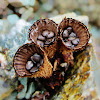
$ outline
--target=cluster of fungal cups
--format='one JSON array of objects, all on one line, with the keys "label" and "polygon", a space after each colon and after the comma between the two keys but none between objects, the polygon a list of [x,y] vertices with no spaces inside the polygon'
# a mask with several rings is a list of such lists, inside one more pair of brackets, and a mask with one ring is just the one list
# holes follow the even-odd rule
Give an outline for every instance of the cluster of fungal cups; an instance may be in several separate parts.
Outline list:
[{"label": "cluster of fungal cups", "polygon": [[54,22],[53,20],[47,19],[41,19],[36,21],[31,27],[29,33],[29,38],[32,42],[28,44],[26,44],[19,48],[14,57],[13,65],[17,74],[21,77],[42,77],[47,78],[51,76],[52,76],[53,70],[53,66],[50,61],[54,56],[56,52],[60,52],[63,55],[65,63],[69,63],[72,60],[73,56],[73,52],[75,52],[79,50],[81,50],[87,46],[90,36],[90,35],[86,26],[82,23],[74,19],[70,18],[66,18],[62,20],[62,21],[59,25]]}]

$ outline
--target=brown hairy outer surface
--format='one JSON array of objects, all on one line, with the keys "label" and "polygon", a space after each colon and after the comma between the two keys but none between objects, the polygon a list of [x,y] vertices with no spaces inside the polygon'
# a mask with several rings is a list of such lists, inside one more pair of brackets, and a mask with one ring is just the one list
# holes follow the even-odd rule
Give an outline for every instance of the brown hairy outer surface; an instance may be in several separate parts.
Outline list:
[{"label": "brown hairy outer surface", "polygon": [[[28,44],[26,44],[19,48],[14,57],[14,61],[13,65],[17,74],[21,77],[36,77],[34,78],[39,77],[45,77],[43,78],[50,77],[52,74],[52,66],[47,57],[47,56],[43,50],[41,49],[36,45],[32,43]],[[40,66],[39,71],[34,73],[31,73],[26,70],[26,65],[28,59],[30,59],[28,58],[34,54],[35,53],[40,53],[43,57],[44,55],[44,61],[42,66]]]},{"label": "brown hairy outer surface", "polygon": [[53,57],[56,51],[57,47],[57,40],[56,42],[58,33],[58,27],[56,23],[52,20],[48,19],[42,19],[38,20],[33,24],[29,30],[31,30],[29,32],[29,36],[30,40],[36,44],[36,41],[39,34],[40,34],[45,30],[51,31],[55,33],[55,40],[53,44],[49,46],[46,46],[43,48],[46,52],[48,57],[51,58]]},{"label": "brown hairy outer surface", "polygon": [[[90,38],[90,36],[89,32],[87,28],[84,24],[77,20],[70,18],[66,18],[68,19],[64,18],[60,24],[59,27],[60,36],[61,40],[62,40],[62,33],[64,29],[68,27],[68,26],[72,27],[74,32],[76,33],[80,40],[80,43],[76,46],[73,48],[71,49],[74,51],[82,50],[82,49],[87,45]],[[64,46],[64,42],[62,41],[62,42]],[[66,47],[70,49],[72,48]]]},{"label": "brown hairy outer surface", "polygon": [[69,64],[67,65],[71,64],[72,66],[74,63],[73,59],[74,61],[73,52],[73,51],[65,47],[65,44],[64,46],[60,40],[59,44],[60,42],[59,51],[63,56],[65,62]]}]

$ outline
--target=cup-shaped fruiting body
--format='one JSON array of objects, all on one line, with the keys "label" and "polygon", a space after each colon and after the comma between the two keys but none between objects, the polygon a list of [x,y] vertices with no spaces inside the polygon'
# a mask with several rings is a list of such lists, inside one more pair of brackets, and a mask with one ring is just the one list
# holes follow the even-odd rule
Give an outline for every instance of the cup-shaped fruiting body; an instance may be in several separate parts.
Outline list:
[{"label": "cup-shaped fruiting body", "polygon": [[44,48],[45,52],[46,52],[48,57],[51,58],[53,57],[56,51],[57,47],[57,42],[58,28],[57,24],[53,21],[49,19],[42,19],[38,20],[33,24],[29,30],[30,30],[29,33],[29,37],[31,41],[43,48]]},{"label": "cup-shaped fruiting body", "polygon": [[26,44],[20,47],[16,53],[14,57],[13,65],[17,74],[21,77],[36,77],[34,78],[38,77],[42,77],[46,78],[51,76],[52,74],[52,66],[48,59],[46,54],[40,47],[33,43],[29,43],[31,44]]},{"label": "cup-shaped fruiting body", "polygon": [[61,44],[59,48],[61,49],[59,50],[62,54],[65,62],[67,62],[67,63],[72,65],[74,64],[73,59],[74,59],[73,55],[73,51],[76,51],[84,49],[88,43],[90,36],[89,32],[86,26],[82,23],[81,22],[71,18],[64,18],[60,24],[58,30],[59,28],[59,34],[60,44]]},{"label": "cup-shaped fruiting body", "polygon": [[59,28],[60,38],[63,44],[63,46],[64,44],[66,48],[67,46],[67,48],[72,50],[75,51],[83,49],[88,43],[90,36],[89,32],[87,28],[84,24],[77,20],[70,18],[66,18],[68,19],[64,18],[64,21],[63,19],[59,26]]}]

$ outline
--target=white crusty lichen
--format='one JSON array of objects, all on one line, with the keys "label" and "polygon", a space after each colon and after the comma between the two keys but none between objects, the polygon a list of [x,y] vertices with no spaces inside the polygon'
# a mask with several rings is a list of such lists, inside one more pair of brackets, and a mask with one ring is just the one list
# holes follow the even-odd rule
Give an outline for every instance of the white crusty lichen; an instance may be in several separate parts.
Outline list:
[{"label": "white crusty lichen", "polygon": [[89,20],[88,16],[83,15],[85,16],[79,16],[76,14],[72,12],[73,13],[62,14],[64,15],[58,15],[54,17],[50,18],[50,19],[54,21],[58,24],[66,17],[67,18],[72,18],[80,21],[86,25],[87,27],[88,25]]}]

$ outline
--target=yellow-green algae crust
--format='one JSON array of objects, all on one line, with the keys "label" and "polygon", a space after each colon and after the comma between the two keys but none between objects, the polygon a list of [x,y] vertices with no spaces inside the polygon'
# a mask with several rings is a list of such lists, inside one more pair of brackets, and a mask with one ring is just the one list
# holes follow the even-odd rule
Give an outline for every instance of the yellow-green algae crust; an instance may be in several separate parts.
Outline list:
[{"label": "yellow-green algae crust", "polygon": [[70,77],[66,80],[64,85],[61,90],[57,95],[52,98],[52,100],[77,100],[81,99],[83,88],[83,86],[85,82],[88,78],[90,74],[90,63],[89,65],[91,57],[91,53],[93,49],[91,45],[89,45],[89,46],[75,57],[75,62],[74,67],[71,71],[71,73]]}]

